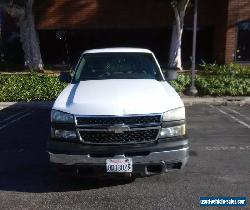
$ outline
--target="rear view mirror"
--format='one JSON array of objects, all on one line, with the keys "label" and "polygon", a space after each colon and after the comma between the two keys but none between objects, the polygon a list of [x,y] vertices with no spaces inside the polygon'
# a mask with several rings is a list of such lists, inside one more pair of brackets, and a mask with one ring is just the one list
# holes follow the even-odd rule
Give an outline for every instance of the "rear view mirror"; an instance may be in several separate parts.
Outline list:
[{"label": "rear view mirror", "polygon": [[177,69],[175,68],[169,68],[167,69],[162,69],[164,75],[167,81],[176,80],[178,75],[177,74]]},{"label": "rear view mirror", "polygon": [[71,74],[68,72],[61,72],[59,76],[59,81],[61,82],[70,83],[72,79]]}]

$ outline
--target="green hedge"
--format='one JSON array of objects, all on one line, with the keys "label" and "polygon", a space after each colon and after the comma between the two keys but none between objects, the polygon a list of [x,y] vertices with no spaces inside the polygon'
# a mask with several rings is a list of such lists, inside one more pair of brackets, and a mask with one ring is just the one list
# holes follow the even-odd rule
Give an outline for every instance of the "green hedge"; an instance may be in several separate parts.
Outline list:
[{"label": "green hedge", "polygon": [[191,81],[190,76],[186,75],[179,75],[177,79],[176,80],[170,81],[170,83],[175,89],[178,93],[183,93],[190,84]]},{"label": "green hedge", "polygon": [[60,83],[57,77],[45,74],[26,73],[28,74],[0,74],[0,101],[47,101],[54,100],[62,90],[65,86],[65,84]]},{"label": "green hedge", "polygon": [[[198,94],[201,96],[209,95],[214,96],[250,96],[250,66],[244,66],[240,64],[236,64],[234,63],[222,65],[214,64],[209,64],[202,62],[201,69],[196,76],[195,80],[195,84],[198,90]],[[180,93],[184,93],[190,84],[190,75],[179,75],[177,80],[171,82],[172,86]]]},{"label": "green hedge", "polygon": [[223,65],[219,65],[215,63],[207,63],[203,62],[200,66],[203,74],[218,75],[236,76],[244,78],[250,78],[250,66],[248,65],[243,65],[236,63],[232,63]]},{"label": "green hedge", "polygon": [[[250,96],[250,78],[246,77],[233,76],[229,75],[197,75],[195,78],[195,84],[198,90],[198,94],[201,96],[207,96],[205,95],[216,96]],[[180,93],[184,93],[185,91],[189,86],[191,81],[190,76],[186,75],[179,75],[177,80],[176,81],[172,81],[170,82],[172,86],[176,89],[176,91]]]},{"label": "green hedge", "polygon": [[225,96],[250,96],[250,78],[244,78],[233,76],[219,75],[215,75],[217,76],[197,76],[196,81],[196,85],[200,95]]},{"label": "green hedge", "polygon": [[[54,100],[67,84],[60,83],[57,76],[45,74],[28,73],[26,74],[0,74],[0,101],[49,101]],[[202,75],[196,75],[196,86],[201,96],[207,95],[218,96],[250,96],[250,77],[246,75],[242,76],[238,75],[227,75],[219,74],[215,75],[206,74]],[[190,84],[191,80],[189,75],[179,75],[177,80],[171,81],[171,85],[178,91],[176,92],[183,93],[187,89]]]}]

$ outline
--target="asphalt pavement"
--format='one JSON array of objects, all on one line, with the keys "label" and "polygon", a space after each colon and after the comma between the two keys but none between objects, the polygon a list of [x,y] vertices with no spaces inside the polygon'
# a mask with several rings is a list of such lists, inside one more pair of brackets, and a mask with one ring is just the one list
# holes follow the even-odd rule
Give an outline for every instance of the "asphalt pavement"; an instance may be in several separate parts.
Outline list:
[{"label": "asphalt pavement", "polygon": [[0,209],[122,209],[205,209],[199,206],[199,197],[206,196],[221,196],[248,197],[248,206],[242,209],[249,209],[250,185],[250,105],[236,106],[231,105],[223,106],[200,104],[187,107],[187,122],[191,148],[189,164],[184,170],[143,178],[138,178],[134,181],[106,179],[75,178],[59,176],[52,171],[48,164],[49,158],[45,146],[50,130],[50,115],[48,109],[38,109],[30,107],[22,108],[5,108],[0,111]]}]

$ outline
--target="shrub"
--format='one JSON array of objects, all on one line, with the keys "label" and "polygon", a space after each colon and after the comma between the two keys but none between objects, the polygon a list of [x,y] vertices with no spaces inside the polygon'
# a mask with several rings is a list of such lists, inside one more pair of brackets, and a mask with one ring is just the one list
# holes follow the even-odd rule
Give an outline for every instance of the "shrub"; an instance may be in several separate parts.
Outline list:
[{"label": "shrub", "polygon": [[62,90],[65,86],[65,84],[60,83],[57,77],[45,74],[29,73],[27,74],[0,74],[0,101],[47,101],[54,100]]},{"label": "shrub", "polygon": [[208,75],[202,76],[198,75],[197,77],[196,75],[196,86],[198,90],[200,95],[224,96],[250,96],[250,78],[246,78],[238,77],[227,75],[219,75],[213,76],[215,75]]},{"label": "shrub", "polygon": [[[196,75],[195,82],[195,84],[198,90],[198,94],[201,96],[209,95],[214,96],[250,96],[250,78],[236,76],[230,75],[208,75],[204,74],[206,75]],[[189,75],[179,75],[177,79],[178,80],[172,81],[169,83],[175,88],[178,93],[184,93],[185,91],[189,86],[191,82],[191,79]]]},{"label": "shrub", "polygon": [[172,81],[170,81],[170,83],[175,89],[178,93],[183,93],[185,90],[189,85],[191,81],[190,76],[188,75],[179,75],[176,80]]},{"label": "shrub", "polygon": [[[46,74],[28,73],[26,74],[0,74],[0,101],[51,101],[55,99],[63,89],[67,85],[60,82],[56,76]],[[200,95],[225,96],[250,96],[250,77],[243,74],[241,70],[234,70],[239,73],[233,75],[231,74],[226,74],[223,68],[220,70],[213,70],[220,72],[215,75],[208,74],[196,75],[196,86]],[[183,93],[190,84],[191,80],[189,75],[180,74],[176,81],[171,81],[170,84],[175,88],[178,93]],[[221,73],[224,71],[224,74]]]},{"label": "shrub", "polygon": [[243,78],[250,78],[250,66],[243,65],[235,63],[232,63],[223,65],[219,65],[215,63],[211,64],[212,63],[205,63],[203,60],[203,62],[200,66],[205,74],[218,75],[226,75],[239,76]]}]

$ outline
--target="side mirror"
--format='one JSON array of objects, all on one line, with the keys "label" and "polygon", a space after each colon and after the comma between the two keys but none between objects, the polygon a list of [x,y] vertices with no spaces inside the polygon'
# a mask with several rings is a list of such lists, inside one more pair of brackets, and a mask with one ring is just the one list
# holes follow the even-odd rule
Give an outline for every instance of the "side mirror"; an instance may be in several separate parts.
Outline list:
[{"label": "side mirror", "polygon": [[162,69],[163,73],[164,74],[167,81],[169,81],[176,80],[178,75],[177,74],[177,69],[175,68],[169,68],[167,69]]},{"label": "side mirror", "polygon": [[72,79],[71,74],[68,72],[61,72],[59,76],[59,81],[61,82],[70,83]]}]

